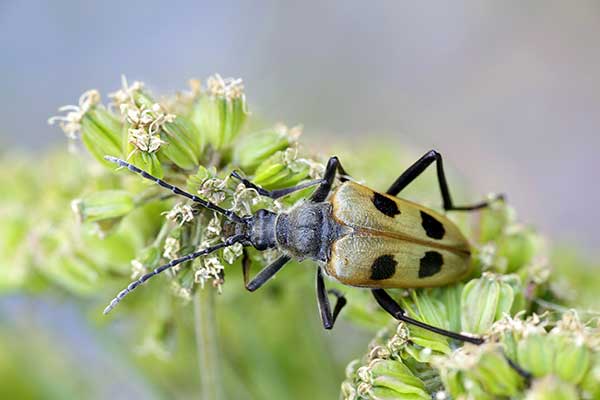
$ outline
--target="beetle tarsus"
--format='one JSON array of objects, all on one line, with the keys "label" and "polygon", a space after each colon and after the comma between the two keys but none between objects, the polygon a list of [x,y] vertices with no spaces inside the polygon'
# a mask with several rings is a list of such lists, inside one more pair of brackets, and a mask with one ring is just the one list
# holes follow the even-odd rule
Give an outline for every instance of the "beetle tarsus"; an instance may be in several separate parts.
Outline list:
[{"label": "beetle tarsus", "polygon": [[[335,289],[327,290],[325,284],[321,268],[318,266],[316,279],[317,298],[322,322],[324,329],[332,329],[339,314],[347,303],[346,299],[341,292]],[[328,294],[333,294],[336,298],[336,302],[333,311],[331,310],[331,306],[329,301]]]}]

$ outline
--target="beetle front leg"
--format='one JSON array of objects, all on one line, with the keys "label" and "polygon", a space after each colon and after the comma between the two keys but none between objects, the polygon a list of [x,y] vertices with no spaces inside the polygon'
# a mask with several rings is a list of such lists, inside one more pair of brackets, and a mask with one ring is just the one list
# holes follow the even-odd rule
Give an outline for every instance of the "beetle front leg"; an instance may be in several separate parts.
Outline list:
[{"label": "beetle front leg", "polygon": [[399,320],[438,334],[457,340],[479,345],[485,342],[482,338],[468,336],[458,333],[442,329],[411,318],[407,314],[393,298],[383,289],[372,289],[372,292],[378,304],[387,311],[390,315]]},{"label": "beetle front leg", "polygon": [[281,256],[273,262],[264,268],[250,281],[249,280],[250,259],[246,251],[244,250],[242,262],[244,285],[247,290],[252,292],[260,288],[278,272],[285,264],[291,260],[291,257],[285,255]]},{"label": "beetle front leg", "polygon": [[[386,193],[395,196],[415,179],[428,167],[435,161],[437,169],[437,176],[443,201],[443,206],[446,211],[468,211],[475,210],[487,207],[490,202],[486,201],[472,205],[464,206],[455,206],[452,201],[445,175],[442,158],[441,154],[434,150],[430,150],[406,170],[390,187]],[[504,199],[504,195],[499,195],[496,199]]]},{"label": "beetle front leg", "polygon": [[[346,298],[341,293],[336,290],[332,289],[328,291],[326,288],[321,268],[318,266],[317,271],[316,281],[317,297],[322,323],[325,329],[332,329],[340,312],[347,303]],[[329,294],[333,294],[336,298],[336,304],[332,313],[328,295]]]}]

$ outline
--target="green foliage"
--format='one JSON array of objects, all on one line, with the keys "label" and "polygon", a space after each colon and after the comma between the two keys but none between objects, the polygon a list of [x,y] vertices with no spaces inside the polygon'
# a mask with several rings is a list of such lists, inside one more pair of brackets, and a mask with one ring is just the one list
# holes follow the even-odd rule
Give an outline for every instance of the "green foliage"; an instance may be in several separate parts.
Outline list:
[{"label": "green foliage", "polygon": [[[102,105],[98,91],[86,91],[77,105],[64,108],[66,115],[52,118],[78,146],[83,145],[91,157],[59,153],[37,157],[1,155],[0,185],[11,188],[2,203],[0,234],[0,292],[59,293],[77,300],[102,332],[123,322],[125,326],[116,339],[121,353],[129,355],[164,397],[192,397],[212,384],[227,398],[333,398],[343,377],[342,365],[357,354],[343,329],[354,332],[353,326],[376,334],[366,355],[348,365],[341,389],[341,398],[415,399],[446,398],[514,398],[545,399],[551,396],[597,398],[600,366],[598,328],[568,308],[593,305],[598,284],[581,265],[581,260],[562,250],[552,256],[560,268],[550,271],[544,239],[534,230],[519,223],[514,210],[502,201],[495,201],[489,209],[470,215],[450,215],[473,243],[472,274],[463,281],[443,288],[391,291],[411,317],[445,329],[484,336],[488,343],[479,347],[455,342],[422,329],[394,321],[375,304],[368,291],[338,286],[350,301],[330,339],[324,334],[315,315],[312,279],[294,262],[251,300],[241,285],[239,245],[184,264],[152,280],[121,303],[108,321],[100,317],[103,306],[131,280],[173,259],[221,241],[227,229],[221,216],[200,208],[129,171],[116,169],[102,157],[116,156],[212,202],[246,216],[261,207],[281,212],[308,192],[304,191],[277,202],[263,198],[228,176],[233,169],[269,190],[321,177],[326,154],[319,142],[320,155],[311,155],[298,144],[299,128],[267,127],[249,118],[242,81],[216,76],[209,78],[205,87],[193,81],[191,91],[164,98],[152,95],[141,82],[127,83],[110,96],[111,105]],[[416,156],[402,149],[371,148],[365,143],[358,159],[337,146],[333,148],[350,174],[381,190]],[[402,195],[429,205],[437,204],[438,189],[432,175],[425,175]],[[530,388],[508,363],[504,354],[534,375]],[[273,259],[274,254],[249,251],[254,271]],[[0,379],[17,379],[7,367],[12,361],[0,358]],[[568,284],[588,290],[569,291]]]}]

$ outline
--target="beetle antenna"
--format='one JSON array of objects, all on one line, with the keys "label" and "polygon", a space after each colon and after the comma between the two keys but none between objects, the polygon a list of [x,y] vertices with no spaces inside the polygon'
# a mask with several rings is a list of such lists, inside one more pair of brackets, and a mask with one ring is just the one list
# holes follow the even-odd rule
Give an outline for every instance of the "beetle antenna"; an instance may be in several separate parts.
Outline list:
[{"label": "beetle antenna", "polygon": [[243,219],[233,212],[234,211],[224,209],[195,195],[189,193],[156,177],[137,167],[121,159],[107,155],[103,158],[108,161],[116,164],[140,175],[145,178],[154,182],[178,195],[184,196],[206,208],[217,212],[223,215],[228,219],[234,222],[243,222]]},{"label": "beetle antenna", "polygon": [[152,271],[142,276],[138,279],[132,282],[115,297],[105,309],[103,312],[105,315],[111,311],[123,298],[142,284],[154,276],[158,275],[164,271],[182,263],[213,252],[223,248],[228,247],[245,239],[245,235],[237,235],[228,238],[223,242],[218,244],[196,252],[190,253],[180,258],[172,260],[169,263],[156,268]]}]

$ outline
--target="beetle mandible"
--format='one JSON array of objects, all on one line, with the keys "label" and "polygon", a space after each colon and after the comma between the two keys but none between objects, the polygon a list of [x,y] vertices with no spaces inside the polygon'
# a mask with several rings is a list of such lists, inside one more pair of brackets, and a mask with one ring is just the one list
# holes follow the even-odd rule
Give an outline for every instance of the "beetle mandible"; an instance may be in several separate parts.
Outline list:
[{"label": "beetle mandible", "polygon": [[[323,178],[287,188],[269,191],[257,186],[234,171],[231,175],[261,195],[275,199],[312,186],[318,186],[308,199],[300,201],[289,210],[278,214],[262,208],[250,216],[240,216],[172,185],[118,158],[106,156],[107,160],[138,174],[204,207],[221,214],[227,219],[228,229],[232,234],[221,243],[173,260],[132,282],[114,298],[103,312],[108,313],[129,293],[152,277],[179,264],[238,243],[261,250],[276,248],[283,254],[249,281],[249,259],[246,254],[242,262],[245,287],[251,292],[259,289],[292,259],[312,259],[319,263],[316,274],[316,290],[321,319],[325,329],[331,329],[347,300],[338,292],[326,289],[323,273],[346,285],[369,288],[378,304],[396,319],[454,339],[481,345],[484,339],[446,330],[412,319],[384,289],[389,288],[410,288],[442,286],[459,281],[469,273],[471,250],[469,243],[454,223],[441,214],[415,203],[395,197],[435,161],[444,211],[471,211],[489,206],[487,201],[467,206],[455,206],[452,202],[444,172],[441,154],[431,149],[398,177],[384,194],[349,180],[337,157],[329,158]],[[332,186],[338,173],[342,183],[332,192]],[[336,296],[336,302],[332,310],[327,294]]]}]

